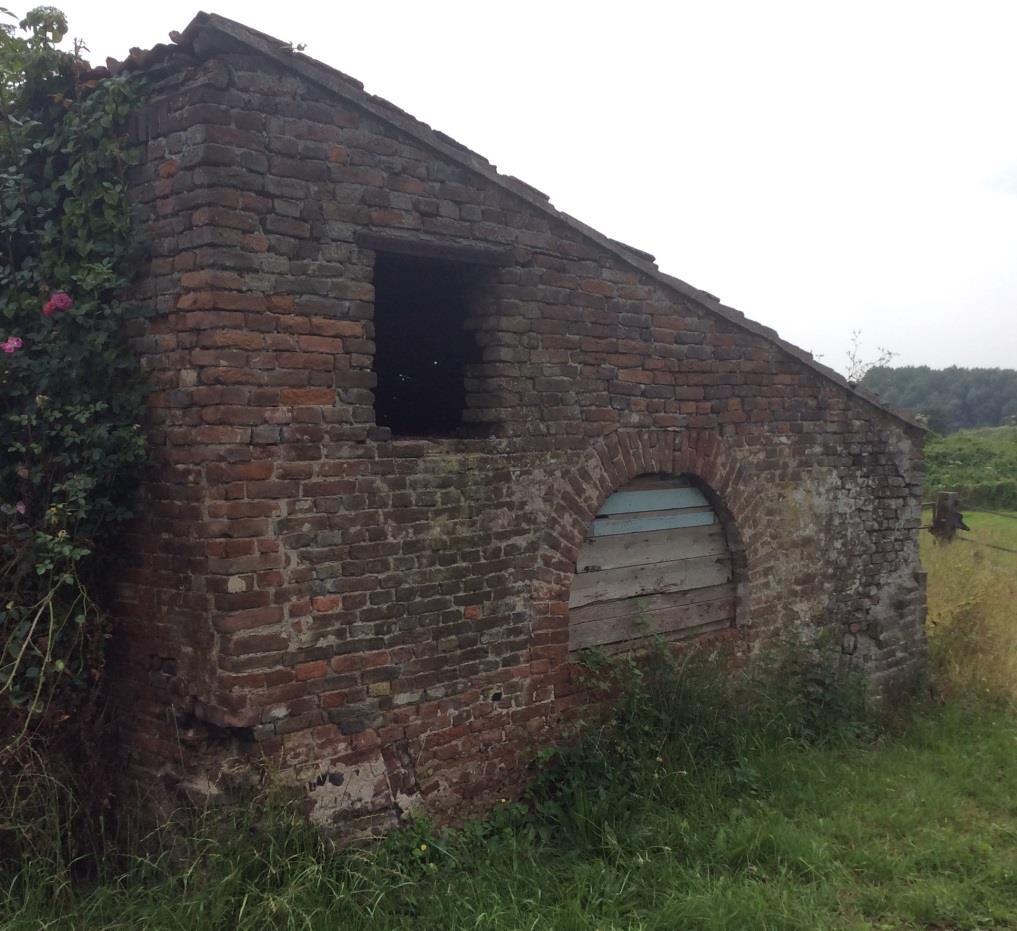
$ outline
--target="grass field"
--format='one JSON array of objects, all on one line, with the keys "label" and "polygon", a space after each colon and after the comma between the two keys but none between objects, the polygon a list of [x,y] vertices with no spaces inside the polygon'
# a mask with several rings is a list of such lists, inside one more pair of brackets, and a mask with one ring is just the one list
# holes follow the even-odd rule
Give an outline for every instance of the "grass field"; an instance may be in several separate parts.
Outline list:
[{"label": "grass field", "polygon": [[940,546],[928,533],[922,535],[922,561],[928,573],[930,643],[939,686],[955,694],[1005,696],[1017,701],[1017,553],[1003,550],[1017,551],[1017,512],[983,513],[971,511],[964,516],[971,532],[960,532],[956,542]]},{"label": "grass field", "polygon": [[[761,696],[759,708],[732,715],[733,706],[705,692],[683,726],[673,728],[651,757],[641,737],[611,747],[609,775],[600,769],[604,756],[574,757],[557,794],[544,793],[534,814],[506,804],[488,824],[439,835],[421,825],[369,850],[339,852],[283,814],[267,826],[243,812],[231,828],[213,820],[198,826],[187,840],[126,863],[90,887],[73,886],[58,869],[43,863],[0,889],[5,928],[118,928],[497,929],[775,929],[1017,929],[1017,619],[1017,556],[961,542],[936,547],[929,538],[923,554],[930,576],[930,626],[934,664],[931,698],[887,726],[832,727],[821,741]],[[1017,519],[971,514],[972,538],[1017,550]]]}]

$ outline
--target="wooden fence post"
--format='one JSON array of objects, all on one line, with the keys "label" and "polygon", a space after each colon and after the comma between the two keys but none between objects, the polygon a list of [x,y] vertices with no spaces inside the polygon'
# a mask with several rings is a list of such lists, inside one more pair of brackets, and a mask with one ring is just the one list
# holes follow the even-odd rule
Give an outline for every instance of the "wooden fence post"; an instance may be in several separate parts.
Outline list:
[{"label": "wooden fence post", "polygon": [[952,541],[958,529],[969,530],[958,507],[958,494],[954,492],[939,492],[937,496],[934,508],[933,520],[930,532],[941,542],[948,542]]}]

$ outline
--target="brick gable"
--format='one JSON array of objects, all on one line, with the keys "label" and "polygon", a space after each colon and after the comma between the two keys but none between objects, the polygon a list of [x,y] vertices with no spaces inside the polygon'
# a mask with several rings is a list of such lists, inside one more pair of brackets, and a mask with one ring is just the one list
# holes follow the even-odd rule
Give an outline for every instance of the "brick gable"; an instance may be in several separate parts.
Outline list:
[{"label": "brick gable", "polygon": [[[917,554],[922,469],[920,428],[857,393],[806,356],[701,292],[660,274],[645,257],[557,213],[526,185],[492,177],[492,167],[367,95],[325,68],[321,79],[256,47],[264,38],[212,17],[164,62],[135,129],[144,154],[133,181],[136,221],[152,259],[132,298],[154,311],[133,337],[152,383],[148,428],[155,455],[145,514],[125,541],[116,669],[133,772],[196,788],[228,771],[240,779],[266,754],[307,792],[313,818],[381,824],[422,804],[439,813],[517,784],[536,747],[553,738],[584,706],[568,661],[568,599],[579,549],[598,508],[611,493],[642,474],[690,475],[710,491],[729,528],[738,586],[737,621],[722,637],[746,654],[792,631],[829,630],[842,651],[886,684],[913,676],[923,652],[924,581]],[[484,268],[462,324],[476,342],[477,357],[464,364],[465,404],[457,436],[395,437],[376,421],[376,271],[379,252]]]}]

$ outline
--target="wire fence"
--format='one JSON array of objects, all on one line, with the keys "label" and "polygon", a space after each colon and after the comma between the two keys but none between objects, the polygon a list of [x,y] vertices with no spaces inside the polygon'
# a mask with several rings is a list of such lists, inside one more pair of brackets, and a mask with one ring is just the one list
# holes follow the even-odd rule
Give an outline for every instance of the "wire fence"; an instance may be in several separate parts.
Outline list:
[{"label": "wire fence", "polygon": [[1005,547],[995,544],[988,543],[967,537],[957,537],[960,541],[967,543],[988,548],[995,550],[1012,554],[1017,554],[1017,549]]},{"label": "wire fence", "polygon": [[[964,506],[962,509],[966,513],[970,513],[989,514],[995,516],[1013,520],[1017,520],[1017,514],[1013,513],[1002,512],[981,508]],[[922,509],[933,509],[935,506],[935,502],[922,502]]]},{"label": "wire fence", "polygon": [[1008,513],[976,508],[966,508],[965,510],[969,512],[988,514],[1013,520],[1017,520],[1017,514]]},{"label": "wire fence", "polygon": [[[957,539],[967,543],[1011,554],[1017,555],[1017,549],[1007,547],[982,541],[969,537],[958,536]],[[1001,512],[982,508],[970,507],[964,507],[964,513],[987,514],[1008,519],[1017,520],[1017,514]],[[935,502],[923,502],[922,509],[935,507]],[[923,525],[918,529],[922,530],[931,531],[932,527],[928,525]]]}]

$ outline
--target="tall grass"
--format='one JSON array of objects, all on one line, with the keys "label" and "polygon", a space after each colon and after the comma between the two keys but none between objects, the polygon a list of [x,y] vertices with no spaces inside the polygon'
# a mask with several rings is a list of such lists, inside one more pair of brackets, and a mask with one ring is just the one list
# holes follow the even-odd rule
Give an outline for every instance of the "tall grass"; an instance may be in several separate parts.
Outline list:
[{"label": "tall grass", "polygon": [[928,572],[929,613],[928,618],[931,657],[936,684],[949,696],[972,695],[1010,702],[1017,702],[1017,552],[1007,552],[980,545],[985,544],[1017,551],[1017,512],[1010,516],[971,512],[964,517],[971,529],[970,533],[961,532],[953,542],[940,545],[929,534],[922,534],[922,561]]},{"label": "tall grass", "polygon": [[[7,810],[8,824],[39,841],[28,847],[16,873],[8,871],[4,892],[12,927],[74,927],[87,915],[86,927],[144,926],[219,927],[403,927],[428,913],[431,927],[440,927],[441,887],[484,890],[515,923],[521,903],[565,896],[552,910],[579,919],[606,891],[592,879],[607,863],[628,861],[635,843],[638,865],[698,844],[687,819],[765,792],[766,777],[758,765],[771,753],[796,752],[808,744],[852,741],[868,713],[855,679],[800,648],[782,653],[780,666],[733,674],[723,654],[691,654],[679,660],[662,646],[641,661],[592,661],[588,670],[592,689],[602,688],[611,711],[575,743],[545,752],[524,803],[506,804],[486,820],[457,831],[438,831],[421,821],[368,849],[342,848],[314,829],[284,795],[270,789],[249,805],[189,814],[179,822],[130,840],[128,854],[101,859],[89,886],[76,882],[80,861],[69,855],[60,815],[67,806],[57,797],[40,825],[18,822],[17,811]],[[566,851],[576,872],[554,892],[544,875]],[[476,927],[495,927],[483,899],[463,903]],[[45,791],[62,792],[61,784],[45,782],[32,810],[47,813]],[[738,831],[730,839],[740,850],[756,842]],[[520,884],[498,889],[510,874]]]},{"label": "tall grass", "polygon": [[590,788],[553,795],[564,811],[532,811],[507,803],[488,820],[457,832],[441,832],[419,823],[368,849],[337,849],[285,806],[203,815],[176,842],[152,837],[148,855],[137,854],[89,886],[73,885],[44,867],[31,868],[4,888],[5,929],[78,928],[430,929],[695,929],[1000,928],[1017,926],[1013,879],[1017,872],[1013,718],[951,710],[915,722],[906,739],[809,747],[796,740],[758,741],[751,752],[691,771],[660,772],[667,787],[630,800],[616,788]]},{"label": "tall grass", "polygon": [[683,809],[706,790],[723,797],[755,792],[755,762],[770,753],[822,744],[848,744],[871,730],[874,720],[863,682],[826,646],[789,643],[770,656],[743,670],[733,670],[725,652],[699,651],[676,656],[661,644],[641,658],[606,661],[593,657],[586,670],[591,691],[601,688],[611,704],[611,713],[600,725],[589,725],[578,743],[545,751],[528,796],[545,837],[549,827],[596,851],[648,805]]},{"label": "tall grass", "polygon": [[[1017,721],[1007,701],[1012,697],[1014,578],[1003,555],[958,542],[925,552],[930,574],[931,633],[938,690],[951,700],[911,714],[892,733],[878,724],[854,678],[803,649],[790,649],[777,664],[732,677],[720,655],[677,661],[658,651],[642,665],[590,663],[589,676],[609,694],[611,713],[579,741],[543,754],[530,795],[454,832],[419,821],[369,847],[340,847],[308,825],[298,811],[272,789],[243,807],[192,814],[175,826],[129,842],[82,881],[72,859],[46,854],[45,840],[59,824],[40,827],[41,849],[17,868],[0,868],[0,928],[78,928],[435,929],[591,929],[930,929],[1017,928]],[[1009,546],[1010,524],[974,517],[974,536]]]}]

